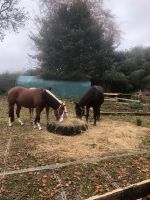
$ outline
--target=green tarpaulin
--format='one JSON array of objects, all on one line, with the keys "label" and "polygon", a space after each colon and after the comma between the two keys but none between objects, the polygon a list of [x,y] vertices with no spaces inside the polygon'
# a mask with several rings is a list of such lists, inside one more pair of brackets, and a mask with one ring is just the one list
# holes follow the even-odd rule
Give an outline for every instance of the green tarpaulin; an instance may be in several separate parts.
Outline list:
[{"label": "green tarpaulin", "polygon": [[45,80],[38,78],[34,76],[19,76],[16,81],[16,85],[22,86],[30,88],[31,87],[45,88],[46,89],[52,88],[52,91],[57,95],[61,97],[79,97],[83,95],[90,87],[91,86],[91,82],[89,81],[63,81],[49,80]]}]

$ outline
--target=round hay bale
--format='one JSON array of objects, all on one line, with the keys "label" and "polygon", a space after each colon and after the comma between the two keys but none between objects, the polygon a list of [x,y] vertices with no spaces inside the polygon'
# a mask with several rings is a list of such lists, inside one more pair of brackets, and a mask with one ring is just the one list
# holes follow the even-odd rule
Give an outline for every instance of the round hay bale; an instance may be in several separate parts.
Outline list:
[{"label": "round hay bale", "polygon": [[88,128],[88,124],[83,121],[79,119],[73,118],[66,118],[63,122],[59,123],[61,122],[53,122],[48,125],[47,128],[48,131],[54,133],[58,134],[67,135],[69,136],[79,134],[87,130]]}]

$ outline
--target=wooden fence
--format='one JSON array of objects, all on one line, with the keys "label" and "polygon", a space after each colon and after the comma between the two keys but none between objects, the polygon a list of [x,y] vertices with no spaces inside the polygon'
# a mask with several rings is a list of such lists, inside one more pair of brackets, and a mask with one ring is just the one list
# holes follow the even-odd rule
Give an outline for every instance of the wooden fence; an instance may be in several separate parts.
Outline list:
[{"label": "wooden fence", "polygon": [[91,197],[85,200],[138,200],[139,198],[145,200],[150,200],[150,196],[147,195],[150,195],[150,179],[147,180],[128,186],[129,187],[126,187],[114,190],[110,192],[106,193],[102,195],[99,195]]},{"label": "wooden fence", "polygon": [[139,92],[139,99],[141,103],[145,103],[150,104],[150,92]]},{"label": "wooden fence", "polygon": [[[131,103],[133,102],[138,103],[143,103],[150,104],[150,92],[137,92],[139,93],[130,94],[114,93],[104,93],[105,100],[108,101],[114,101],[118,102]],[[132,98],[133,96],[134,98],[134,99]]]}]

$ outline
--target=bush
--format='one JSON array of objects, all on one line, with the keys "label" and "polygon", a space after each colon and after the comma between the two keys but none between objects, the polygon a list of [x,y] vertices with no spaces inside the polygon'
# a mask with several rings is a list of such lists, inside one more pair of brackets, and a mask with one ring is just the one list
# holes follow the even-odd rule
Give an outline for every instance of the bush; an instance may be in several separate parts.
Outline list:
[{"label": "bush", "polygon": [[134,109],[142,109],[143,107],[140,103],[134,102],[130,103],[129,103],[128,107],[129,105],[129,108]]},{"label": "bush", "polygon": [[2,95],[6,93],[6,90],[2,89],[0,89],[0,95]]},{"label": "bush", "polygon": [[142,120],[139,118],[137,118],[136,121],[137,126],[141,126],[142,124]]}]

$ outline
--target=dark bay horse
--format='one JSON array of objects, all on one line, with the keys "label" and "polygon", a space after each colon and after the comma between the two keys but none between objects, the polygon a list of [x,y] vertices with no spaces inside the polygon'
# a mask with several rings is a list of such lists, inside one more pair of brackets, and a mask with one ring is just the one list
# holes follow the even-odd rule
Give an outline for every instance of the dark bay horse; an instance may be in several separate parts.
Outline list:
[{"label": "dark bay horse", "polygon": [[88,122],[89,115],[89,111],[90,107],[93,107],[94,117],[94,125],[96,125],[96,121],[100,119],[100,108],[102,104],[104,101],[104,97],[103,88],[100,86],[92,86],[81,99],[79,102],[80,103],[75,103],[75,108],[76,116],[80,118],[84,115],[84,107],[86,107],[86,121]]},{"label": "dark bay horse", "polygon": [[34,128],[36,128],[36,125],[39,129],[40,130],[41,129],[40,122],[40,115],[44,107],[50,107],[54,109],[54,113],[57,120],[62,121],[63,121],[63,118],[66,111],[66,107],[64,103],[60,100],[53,94],[48,90],[39,88],[26,88],[17,86],[12,88],[8,91],[8,95],[9,115],[9,126],[12,126],[12,122],[14,121],[14,105],[16,104],[17,106],[16,113],[18,120],[21,125],[23,125],[23,123],[20,119],[20,115],[21,107],[29,108],[30,109],[35,108],[36,110],[36,114],[34,122]]}]

